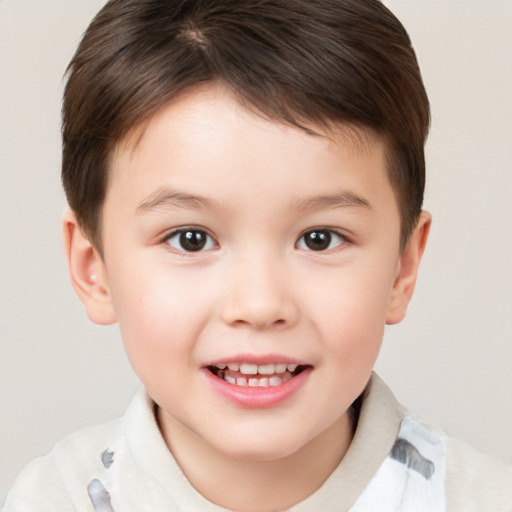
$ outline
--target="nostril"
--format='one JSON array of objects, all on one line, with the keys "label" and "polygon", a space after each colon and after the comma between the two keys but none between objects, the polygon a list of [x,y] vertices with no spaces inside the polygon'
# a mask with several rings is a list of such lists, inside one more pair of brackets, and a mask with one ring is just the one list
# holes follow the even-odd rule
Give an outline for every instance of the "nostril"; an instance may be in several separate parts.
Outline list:
[{"label": "nostril", "polygon": [[252,317],[237,319],[229,323],[233,326],[238,327],[246,327],[251,326],[257,329],[280,328],[286,327],[288,323],[287,319],[268,320],[264,317],[258,317],[254,314]]}]

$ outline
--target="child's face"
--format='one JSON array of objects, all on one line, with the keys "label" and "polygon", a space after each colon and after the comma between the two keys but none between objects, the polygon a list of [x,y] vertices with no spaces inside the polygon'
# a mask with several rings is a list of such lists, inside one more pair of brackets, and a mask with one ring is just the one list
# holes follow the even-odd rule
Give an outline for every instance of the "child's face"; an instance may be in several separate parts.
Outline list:
[{"label": "child's face", "polygon": [[[159,420],[166,439],[183,438],[237,458],[274,459],[292,454],[330,432],[348,430],[347,410],[367,383],[379,350],[385,324],[401,320],[409,295],[399,285],[404,266],[399,247],[400,225],[398,207],[386,173],[385,146],[376,136],[358,131],[357,138],[346,129],[327,138],[268,121],[246,111],[223,88],[213,86],[189,93],[160,111],[141,132],[123,142],[114,156],[102,222],[104,265],[98,260],[100,281],[111,301],[132,366],[160,408]],[[248,363],[247,375],[235,370],[241,363]],[[89,313],[96,322],[107,322],[99,313]],[[215,366],[232,365],[226,370],[210,370]],[[262,365],[257,376],[253,365]],[[296,364],[301,373],[292,372]]]}]

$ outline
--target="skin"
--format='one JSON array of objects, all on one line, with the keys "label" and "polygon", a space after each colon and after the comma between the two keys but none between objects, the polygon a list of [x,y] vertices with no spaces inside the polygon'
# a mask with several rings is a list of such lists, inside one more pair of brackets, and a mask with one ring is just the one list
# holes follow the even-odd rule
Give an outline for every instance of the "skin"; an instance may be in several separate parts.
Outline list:
[{"label": "skin", "polygon": [[[65,242],[72,282],[91,320],[99,324],[119,323],[125,347],[133,368],[158,406],[158,420],[164,439],[192,485],[207,499],[233,510],[272,510],[290,507],[318,489],[344,456],[354,433],[347,409],[365,387],[380,349],[385,325],[401,321],[412,294],[430,223],[430,216],[424,212],[404,251],[399,251],[400,225],[398,206],[387,175],[384,142],[374,133],[341,126],[327,135],[315,135],[265,119],[245,110],[223,86],[212,85],[191,91],[172,102],[121,142],[112,159],[112,173],[102,214],[103,259],[81,231],[71,210],[64,217]],[[309,365],[310,371],[301,387],[276,406],[246,409],[217,393],[205,377],[205,366],[213,362],[267,356],[271,359],[288,358]],[[174,230],[190,226],[209,234],[203,251],[186,252]],[[303,235],[313,229],[331,235],[331,244],[324,250],[310,250]]]}]

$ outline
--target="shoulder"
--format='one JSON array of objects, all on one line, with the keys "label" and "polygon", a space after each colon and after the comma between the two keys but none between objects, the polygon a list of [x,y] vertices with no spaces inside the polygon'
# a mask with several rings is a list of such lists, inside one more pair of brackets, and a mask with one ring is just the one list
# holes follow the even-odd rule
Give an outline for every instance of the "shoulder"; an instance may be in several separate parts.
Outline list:
[{"label": "shoulder", "polygon": [[[442,430],[435,426],[406,416],[401,427],[401,432],[408,422],[416,426],[417,433],[423,431],[422,437],[430,440],[429,444],[437,445],[438,457],[437,465],[443,467],[444,483],[444,491],[447,511],[482,512],[490,511],[495,512],[512,512],[512,466],[492,456],[484,454],[462,441],[448,437]],[[428,455],[427,447],[423,444],[417,444],[418,436],[415,436],[414,441],[423,455]]]},{"label": "shoulder", "polygon": [[[480,452],[473,448],[465,442],[447,437],[441,429],[406,416],[402,422],[399,434],[391,453],[391,457],[404,463],[409,467],[425,474],[427,479],[434,483],[435,479],[435,472],[440,472],[443,478],[439,484],[444,487],[447,511],[482,512],[512,512],[512,466],[498,459]],[[404,447],[401,441],[411,441]]]},{"label": "shoulder", "polygon": [[182,482],[184,477],[168,450],[159,430],[154,413],[154,403],[142,387],[132,401],[123,417],[105,424],[84,429],[60,441],[49,454],[33,461],[20,473],[6,500],[3,512],[34,512],[42,509],[60,512],[73,512],[94,510],[111,510],[136,511],[145,510],[147,503],[167,503],[170,499],[165,490],[170,482]]},{"label": "shoulder", "polygon": [[480,512],[512,512],[512,465],[493,457],[482,453],[462,441],[450,438],[439,427],[417,419],[408,409],[403,408],[404,414],[396,439],[389,457],[411,469],[413,474],[424,474],[432,485],[438,476],[442,478],[438,483],[444,490],[447,511]]},{"label": "shoulder", "polygon": [[60,476],[53,457],[49,455],[34,460],[26,466],[18,476],[15,483],[11,489],[4,505],[3,512],[20,512],[24,511],[28,512],[40,510],[42,502],[52,506],[57,510],[64,512],[72,511],[76,510],[71,501]]},{"label": "shoulder", "polygon": [[59,442],[48,455],[35,459],[26,466],[18,476],[6,499],[3,512],[28,512],[41,510],[41,505],[45,503],[45,509],[64,512],[80,510],[82,503],[90,503],[88,487],[99,467],[108,462],[108,447],[119,442],[122,437],[122,420],[117,420],[105,424],[85,429],[73,434]]},{"label": "shoulder", "polygon": [[481,453],[462,441],[446,438],[447,471],[446,478],[446,493],[448,510],[483,511],[489,510],[495,512],[505,511],[510,512],[512,508],[512,466],[498,459]]}]

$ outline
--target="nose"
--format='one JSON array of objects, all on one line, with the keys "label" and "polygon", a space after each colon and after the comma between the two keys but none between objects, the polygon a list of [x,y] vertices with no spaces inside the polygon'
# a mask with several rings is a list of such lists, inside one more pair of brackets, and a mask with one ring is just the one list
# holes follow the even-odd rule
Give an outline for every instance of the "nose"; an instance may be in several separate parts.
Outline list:
[{"label": "nose", "polygon": [[264,330],[270,328],[283,328],[290,327],[297,322],[299,315],[297,300],[294,294],[291,279],[284,267],[279,265],[274,258],[253,258],[243,261],[238,261],[231,266],[228,281],[225,297],[222,304],[221,316],[224,322],[232,326],[244,326],[259,330]]}]

